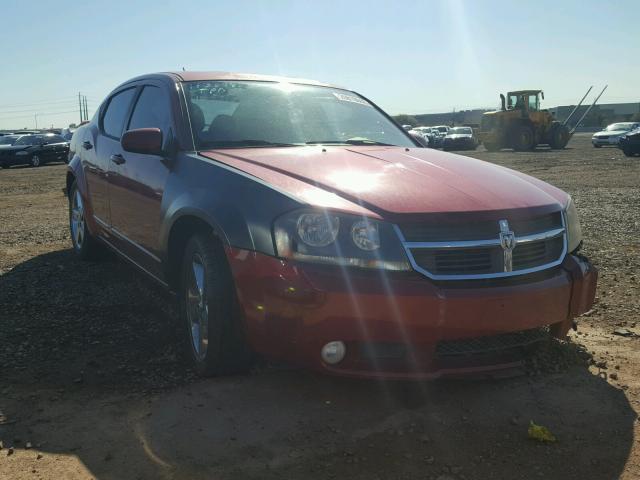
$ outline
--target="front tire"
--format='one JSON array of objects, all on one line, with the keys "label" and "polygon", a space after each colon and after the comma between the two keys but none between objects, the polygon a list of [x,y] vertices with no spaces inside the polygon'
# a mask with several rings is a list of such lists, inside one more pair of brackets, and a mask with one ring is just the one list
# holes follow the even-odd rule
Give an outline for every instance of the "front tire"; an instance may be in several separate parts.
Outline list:
[{"label": "front tire", "polygon": [[515,151],[527,151],[532,150],[535,146],[535,138],[533,130],[527,126],[521,126],[514,129],[512,133],[511,139],[512,147]]},{"label": "front tire", "polygon": [[36,168],[40,166],[41,164],[41,160],[38,155],[33,155],[30,160],[30,166]]},{"label": "front tire", "polygon": [[85,220],[85,214],[86,214],[84,201],[75,181],[74,181],[69,192],[69,225],[73,248],[77,255],[83,260],[94,260],[100,258],[104,252],[104,248],[90,233]]},{"label": "front tire", "polygon": [[235,287],[222,245],[210,234],[199,233],[192,236],[187,243],[184,253],[181,270],[180,293],[180,308],[183,324],[186,331],[186,348],[197,373],[202,376],[209,376],[244,373],[251,367],[252,354],[246,342],[242,322],[241,311],[236,294]]},{"label": "front tire", "polygon": [[550,147],[553,149],[564,149],[569,141],[570,137],[569,129],[565,125],[559,124],[551,131]]}]

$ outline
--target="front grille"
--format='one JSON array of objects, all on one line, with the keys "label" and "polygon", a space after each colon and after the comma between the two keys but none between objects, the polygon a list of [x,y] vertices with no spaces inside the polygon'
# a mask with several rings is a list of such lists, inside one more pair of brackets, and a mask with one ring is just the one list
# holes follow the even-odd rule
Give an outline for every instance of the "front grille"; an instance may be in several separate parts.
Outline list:
[{"label": "front grille", "polygon": [[510,262],[507,254],[500,241],[500,229],[498,220],[463,222],[452,224],[441,223],[437,225],[413,223],[399,226],[400,233],[403,239],[406,251],[416,270],[436,280],[474,279],[515,275],[550,268],[560,263],[565,252],[564,225],[561,211],[524,220],[514,220],[509,222],[509,228],[515,236],[515,243]]},{"label": "front grille", "polygon": [[456,340],[448,340],[439,342],[436,347],[436,356],[441,357],[463,356],[502,352],[516,348],[529,346],[545,340],[549,338],[549,331],[547,327],[515,332],[503,333],[495,335]]},{"label": "front grille", "polygon": [[518,270],[527,269],[550,263],[559,258],[563,250],[564,244],[563,237],[560,236],[547,240],[517,245],[513,251],[513,266],[514,270]]},{"label": "front grille", "polygon": [[608,136],[600,136],[595,138],[597,139],[595,140],[606,140],[610,137]]}]

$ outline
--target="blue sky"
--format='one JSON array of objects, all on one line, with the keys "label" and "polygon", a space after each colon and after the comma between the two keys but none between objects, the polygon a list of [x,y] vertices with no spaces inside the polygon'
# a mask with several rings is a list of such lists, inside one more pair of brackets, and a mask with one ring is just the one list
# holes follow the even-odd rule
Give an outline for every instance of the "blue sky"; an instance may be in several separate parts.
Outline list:
[{"label": "blue sky", "polygon": [[640,101],[640,0],[599,1],[578,0],[522,2],[496,0],[386,1],[184,0],[180,2],[153,0],[59,2],[0,0],[0,49],[2,57],[0,99],[0,128],[33,127],[36,113],[39,125],[63,126],[78,120],[77,92],[88,95],[90,116],[107,93],[124,80],[145,72],[173,70],[220,70],[284,75],[311,78],[351,88],[372,99],[391,114],[434,112],[465,108],[498,106],[498,93],[509,89],[544,88],[547,106],[577,102],[589,85],[610,86],[600,102]]}]

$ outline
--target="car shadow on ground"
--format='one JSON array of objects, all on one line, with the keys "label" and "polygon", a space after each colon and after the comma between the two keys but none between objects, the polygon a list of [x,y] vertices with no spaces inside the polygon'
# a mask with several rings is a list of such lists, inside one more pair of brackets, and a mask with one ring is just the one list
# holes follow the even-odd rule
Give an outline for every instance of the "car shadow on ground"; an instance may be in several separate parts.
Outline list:
[{"label": "car shadow on ground", "polygon": [[[84,474],[49,475],[54,477],[111,479],[182,478],[197,479],[256,478],[381,478],[492,478],[615,479],[622,473],[632,444],[635,415],[623,392],[579,364],[559,373],[499,380],[466,380],[419,383],[358,381],[322,376],[294,369],[257,368],[251,375],[201,380],[194,377],[178,352],[174,303],[128,266],[114,260],[96,263],[79,262],[69,249],[31,258],[0,277],[0,441],[15,448],[12,459],[26,458],[36,469],[57,468],[76,457],[86,470]],[[547,427],[558,437],[555,443],[541,444],[526,437],[530,420]],[[36,461],[36,453],[26,447],[26,440],[44,456]],[[612,438],[617,448],[606,448]]]}]

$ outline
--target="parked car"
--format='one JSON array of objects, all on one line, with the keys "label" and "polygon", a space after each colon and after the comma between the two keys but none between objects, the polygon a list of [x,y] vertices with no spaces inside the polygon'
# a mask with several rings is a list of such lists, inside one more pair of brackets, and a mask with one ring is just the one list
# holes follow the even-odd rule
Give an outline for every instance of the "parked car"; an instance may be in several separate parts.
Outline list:
[{"label": "parked car", "polygon": [[2,137],[5,138],[11,138],[11,143],[4,144],[0,144],[0,168],[6,168],[13,165],[22,165],[27,164],[33,167],[37,167],[45,163],[59,161],[66,161],[68,156],[69,148],[69,143],[58,135],[52,134],[39,134],[35,135],[23,135],[12,137]]},{"label": "parked car", "polygon": [[448,132],[450,127],[446,126],[436,126],[431,128],[433,135],[433,144],[434,148],[442,148],[444,143],[444,139]]},{"label": "parked car", "polygon": [[94,119],[74,134],[66,180],[72,246],[81,259],[95,257],[107,246],[165,288],[176,293],[186,346],[199,374],[206,375],[246,371],[255,352],[340,375],[381,378],[423,378],[493,371],[518,366],[524,350],[550,335],[564,338],[576,316],[592,308],[597,272],[579,252],[582,239],[576,208],[568,194],[533,177],[479,160],[421,148],[380,109],[355,92],[312,81],[230,73],[177,72],[139,76],[119,86],[103,101]]},{"label": "parked car", "polygon": [[62,128],[61,131],[60,135],[67,141],[71,141],[73,134],[76,130],[76,128]]},{"label": "parked car", "polygon": [[621,122],[619,123],[615,123],[608,126],[602,131],[595,133],[592,137],[592,143],[594,147],[599,148],[604,145],[617,145],[621,137],[632,130],[640,127],[640,122]]},{"label": "parked car", "polygon": [[635,128],[637,129],[631,131],[620,137],[618,144],[618,146],[628,158],[635,155],[640,155],[640,128]]},{"label": "parked car", "polygon": [[430,136],[423,130],[421,129],[424,127],[418,127],[411,130],[409,130],[409,134],[413,136],[419,141],[424,148],[430,147],[429,146],[430,140]]},{"label": "parked car", "polygon": [[407,131],[412,130],[413,128],[413,126],[408,124],[404,124],[403,126],[402,124],[402,128]]},{"label": "parked car", "polygon": [[443,150],[475,150],[478,145],[478,141],[474,134],[472,127],[454,127],[449,130],[443,141]]},{"label": "parked car", "polygon": [[434,140],[435,135],[433,132],[431,127],[419,126],[421,127],[415,127],[413,130],[420,134],[427,142],[427,146],[430,148],[434,148],[435,138]]}]

